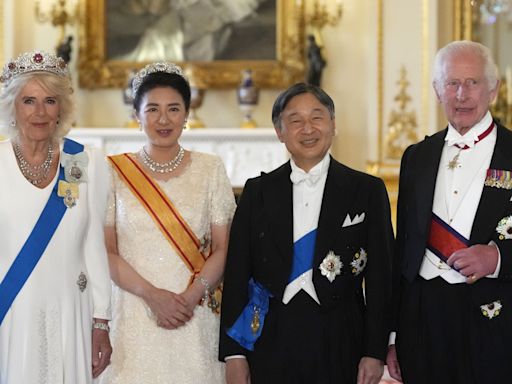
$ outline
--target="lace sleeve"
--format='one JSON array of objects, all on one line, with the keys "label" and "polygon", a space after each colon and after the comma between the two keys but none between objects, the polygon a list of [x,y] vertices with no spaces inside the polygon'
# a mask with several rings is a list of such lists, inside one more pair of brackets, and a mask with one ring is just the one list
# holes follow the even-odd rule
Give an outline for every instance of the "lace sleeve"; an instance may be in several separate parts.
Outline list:
[{"label": "lace sleeve", "polygon": [[215,161],[212,162],[211,182],[210,189],[211,223],[217,225],[223,225],[227,224],[232,220],[236,206],[233,192],[231,184],[226,172],[224,165],[219,157],[215,157]]}]

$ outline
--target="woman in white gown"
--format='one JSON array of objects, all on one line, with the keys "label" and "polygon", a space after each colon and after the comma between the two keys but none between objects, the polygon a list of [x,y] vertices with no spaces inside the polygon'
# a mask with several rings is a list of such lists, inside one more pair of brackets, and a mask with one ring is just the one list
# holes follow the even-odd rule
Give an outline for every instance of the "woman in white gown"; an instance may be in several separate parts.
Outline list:
[{"label": "woman in white gown", "polygon": [[91,384],[94,376],[99,375],[108,364],[111,352],[107,321],[110,317],[110,282],[103,230],[108,190],[108,171],[104,156],[64,137],[71,127],[73,106],[71,84],[65,62],[52,54],[35,51],[23,54],[5,65],[0,79],[4,84],[0,105],[4,120],[10,128],[12,139],[0,142],[0,313],[0,384],[28,383],[67,384]]},{"label": "woman in white gown", "polygon": [[186,121],[190,103],[190,87],[180,68],[171,63],[156,63],[147,66],[136,75],[133,82],[134,106],[137,118],[147,137],[147,143],[139,152],[111,156],[113,186],[107,215],[106,236],[112,278],[115,283],[113,290],[112,342],[115,351],[111,364],[100,379],[102,384],[129,384],[134,383],[171,384],[224,383],[224,363],[218,362],[218,343],[219,325],[217,288],[222,279],[227,247],[228,230],[235,208],[233,193],[222,162],[218,156],[184,150],[178,142]]}]

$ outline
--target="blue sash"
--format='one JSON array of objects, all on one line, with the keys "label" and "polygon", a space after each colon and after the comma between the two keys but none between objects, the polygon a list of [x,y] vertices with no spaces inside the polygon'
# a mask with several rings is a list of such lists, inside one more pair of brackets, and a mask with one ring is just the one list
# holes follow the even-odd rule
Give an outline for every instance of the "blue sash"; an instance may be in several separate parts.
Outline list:
[{"label": "blue sash", "polygon": [[[269,298],[272,297],[271,293],[264,287],[253,279],[251,278],[249,282],[248,290],[249,302],[244,308],[241,314],[235,322],[233,326],[227,330],[227,335],[239,343],[243,347],[253,352],[255,343],[260,336],[262,331],[265,317],[268,311],[269,303]],[[258,322],[257,330],[256,331],[251,327],[256,315]]]},{"label": "blue sash", "polygon": [[314,252],[316,241],[317,229],[314,229],[299,239],[294,243],[293,250],[294,251],[293,256],[292,270],[289,278],[288,283],[290,283],[298,277],[309,270],[313,267]]},{"label": "blue sash", "polygon": [[[28,238],[12,264],[0,285],[0,325],[15,299],[27,280],[40,259],[57,228],[67,208],[62,197],[57,196],[57,191],[59,180],[65,180],[64,173],[64,168],[60,166],[58,179],[55,184],[51,194],[40,216]],[[83,145],[69,139],[65,139],[63,151],[69,154],[75,154],[83,151]]]}]

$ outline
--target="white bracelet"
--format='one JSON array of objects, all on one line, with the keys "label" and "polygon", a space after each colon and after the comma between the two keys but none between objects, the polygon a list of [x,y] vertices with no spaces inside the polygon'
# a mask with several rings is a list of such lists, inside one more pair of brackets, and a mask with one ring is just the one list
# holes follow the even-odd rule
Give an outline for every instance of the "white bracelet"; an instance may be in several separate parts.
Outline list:
[{"label": "white bracelet", "polygon": [[199,276],[199,280],[201,284],[204,287],[205,291],[203,297],[203,299],[206,303],[210,297],[211,291],[210,285],[207,279],[201,276]]},{"label": "white bracelet", "polygon": [[92,329],[98,329],[103,330],[109,332],[110,330],[110,329],[107,323],[99,322],[93,322]]}]

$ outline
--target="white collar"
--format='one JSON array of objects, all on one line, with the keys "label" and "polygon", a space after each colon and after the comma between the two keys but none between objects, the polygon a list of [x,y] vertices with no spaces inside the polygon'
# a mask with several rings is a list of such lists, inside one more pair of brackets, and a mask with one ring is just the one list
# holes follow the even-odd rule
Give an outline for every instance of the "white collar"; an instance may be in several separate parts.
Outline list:
[{"label": "white collar", "polygon": [[469,131],[462,135],[449,123],[447,135],[446,134],[445,141],[447,142],[448,146],[452,146],[456,144],[462,146],[466,145],[469,147],[473,147],[478,140],[478,136],[488,129],[493,120],[491,115],[488,110],[484,116],[478,123],[471,127]]},{"label": "white collar", "polygon": [[330,154],[327,152],[323,159],[307,172],[306,172],[301,168],[294,162],[293,158],[290,159],[290,163],[292,171],[290,175],[291,181],[295,184],[299,183],[304,180],[307,180],[310,185],[315,184],[321,177],[326,175],[328,171],[330,162]]}]

